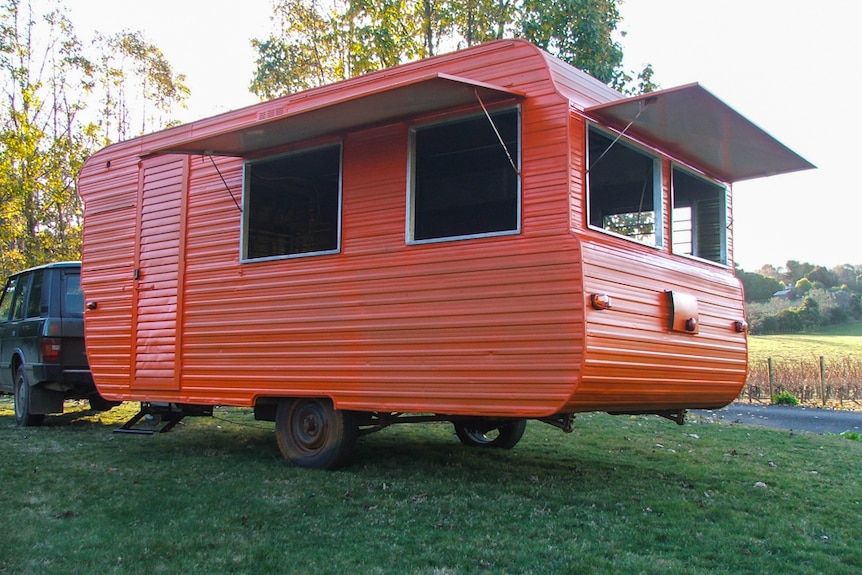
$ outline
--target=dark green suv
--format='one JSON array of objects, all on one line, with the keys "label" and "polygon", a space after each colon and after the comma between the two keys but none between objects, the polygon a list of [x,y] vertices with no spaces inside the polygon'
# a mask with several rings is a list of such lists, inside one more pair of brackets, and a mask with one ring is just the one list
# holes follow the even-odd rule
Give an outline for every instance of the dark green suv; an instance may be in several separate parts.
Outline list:
[{"label": "dark green suv", "polygon": [[63,413],[64,399],[88,399],[93,409],[108,409],[113,405],[103,400],[96,390],[88,364],[84,344],[83,298],[80,286],[80,262],[63,262],[50,264],[26,270],[9,277],[0,298],[0,393],[13,393],[16,422],[21,426],[39,425],[48,413]]}]

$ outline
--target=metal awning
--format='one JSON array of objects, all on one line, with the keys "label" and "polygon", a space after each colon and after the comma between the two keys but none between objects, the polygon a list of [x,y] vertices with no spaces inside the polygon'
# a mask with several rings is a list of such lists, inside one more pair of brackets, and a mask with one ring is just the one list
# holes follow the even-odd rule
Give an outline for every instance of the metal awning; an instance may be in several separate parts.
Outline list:
[{"label": "metal awning", "polygon": [[[181,126],[170,131],[154,142],[152,148],[142,150],[143,154],[157,154],[174,153],[233,156],[245,156],[262,150],[330,134],[342,133],[362,127],[382,124],[399,119],[432,112],[478,104],[480,99],[485,104],[525,97],[522,92],[441,73],[433,74],[393,84],[372,83],[365,90],[361,84],[328,86],[325,94],[304,93],[302,98],[294,99],[290,96],[244,109],[245,116],[229,122],[213,118]],[[222,117],[229,118],[233,112]]]},{"label": "metal awning", "polygon": [[636,138],[688,163],[725,182],[732,182],[814,168],[815,166],[778,141],[699,85],[695,83],[590,107],[584,110],[587,116],[622,132],[631,123],[626,132]]}]

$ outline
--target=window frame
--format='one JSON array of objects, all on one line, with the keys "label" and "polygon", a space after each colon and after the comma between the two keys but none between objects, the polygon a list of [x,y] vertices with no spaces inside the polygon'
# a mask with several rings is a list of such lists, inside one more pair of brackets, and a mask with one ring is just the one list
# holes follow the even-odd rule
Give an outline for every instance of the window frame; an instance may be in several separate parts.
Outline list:
[{"label": "window frame", "polygon": [[[730,267],[729,240],[729,202],[731,196],[729,186],[696,170],[677,162],[671,162],[670,169],[670,195],[669,199],[670,223],[670,251],[673,255],[727,268]],[[676,206],[676,190],[674,174],[678,171],[683,173],[688,177],[699,180],[708,185],[713,186],[720,195],[718,203],[720,207],[718,217],[718,227],[720,231],[719,245],[720,261],[696,255],[697,250],[696,215],[692,209],[691,218],[691,240],[692,254],[675,251],[675,244],[673,240],[675,220],[673,213]]]},{"label": "window frame", "polygon": [[[584,216],[587,228],[604,234],[658,250],[664,250],[667,243],[665,236],[665,210],[663,178],[664,172],[664,164],[662,155],[651,149],[636,142],[620,134],[593,122],[587,122],[585,128],[586,132],[585,149],[585,202],[586,210]],[[606,150],[619,146],[623,146],[652,160],[652,186],[653,198],[652,207],[654,215],[654,243],[647,242],[634,237],[619,233],[601,226],[594,225],[591,220],[591,210],[593,199],[591,184],[591,169],[592,159],[590,155],[590,132],[597,132],[600,136],[610,139],[613,145]]]},{"label": "window frame", "polygon": [[[11,321],[14,309],[16,297],[20,285],[21,275],[15,275],[9,277],[5,283],[3,292],[0,296],[0,323],[5,323]],[[2,310],[5,306],[5,312]]]},{"label": "window frame", "polygon": [[[483,111],[468,113],[436,121],[417,124],[409,128],[407,179],[407,190],[405,230],[406,245],[418,245],[466,240],[471,239],[517,235],[522,231],[523,208],[522,183],[523,121],[521,105],[509,105],[489,109],[487,114]],[[416,141],[417,133],[425,129],[456,124],[482,118],[488,121],[487,116],[514,111],[516,121],[517,149],[508,151],[517,168],[515,191],[516,213],[515,228],[489,232],[482,232],[440,237],[415,239],[416,209]],[[497,140],[497,145],[503,147]]]},{"label": "window frame", "polygon": [[29,300],[31,291],[31,284],[33,273],[28,271],[19,275],[15,293],[12,303],[12,308],[10,312],[9,320],[15,322],[19,322],[27,319],[28,315]]},{"label": "window frame", "polygon": [[[337,254],[341,252],[342,239],[344,155],[343,141],[336,141],[308,147],[294,149],[283,153],[244,160],[242,178],[243,183],[242,194],[242,218],[240,240],[240,263],[251,263]],[[254,165],[300,155],[312,153],[332,148],[338,148],[338,174],[336,212],[336,237],[335,248],[308,252],[280,254],[258,257],[248,257],[249,239],[249,227],[252,169]]]}]

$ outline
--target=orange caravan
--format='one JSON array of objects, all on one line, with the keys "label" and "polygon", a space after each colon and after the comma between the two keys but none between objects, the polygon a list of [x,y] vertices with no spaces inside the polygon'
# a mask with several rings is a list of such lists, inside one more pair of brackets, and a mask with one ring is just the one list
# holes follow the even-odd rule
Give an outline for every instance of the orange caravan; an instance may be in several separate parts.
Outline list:
[{"label": "orange caravan", "polygon": [[332,468],[343,463],[356,437],[397,422],[449,421],[465,445],[511,447],[522,437],[526,419],[537,419],[567,430],[576,412],[655,413],[682,423],[685,409],[723,407],[738,395],[747,375],[747,339],[742,289],[733,272],[731,182],[810,168],[810,164],[696,84],[628,98],[524,41],[503,40],[357,77],[108,146],[89,159],[80,174],[79,191],[85,203],[82,276],[88,360],[100,394],[109,401],[130,400],[177,416],[210,413],[215,405],[252,406],[257,419],[274,421],[278,443],[286,458],[299,466]]}]

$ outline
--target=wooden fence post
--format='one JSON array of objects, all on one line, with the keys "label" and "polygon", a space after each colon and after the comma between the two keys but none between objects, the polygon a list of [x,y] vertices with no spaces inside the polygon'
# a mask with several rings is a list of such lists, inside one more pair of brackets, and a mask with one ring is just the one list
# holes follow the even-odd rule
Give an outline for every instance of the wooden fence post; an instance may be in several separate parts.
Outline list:
[{"label": "wooden fence post", "polygon": [[826,405],[825,382],[825,357],[820,355],[820,392],[822,405],[824,406]]},{"label": "wooden fence post", "polygon": [[768,384],[769,400],[771,404],[773,400],[773,361],[770,356],[767,361],[768,373]]}]

